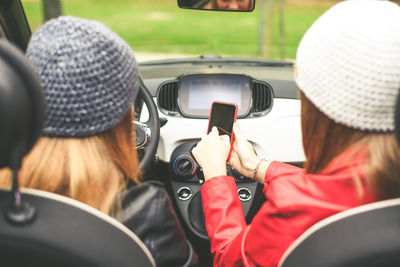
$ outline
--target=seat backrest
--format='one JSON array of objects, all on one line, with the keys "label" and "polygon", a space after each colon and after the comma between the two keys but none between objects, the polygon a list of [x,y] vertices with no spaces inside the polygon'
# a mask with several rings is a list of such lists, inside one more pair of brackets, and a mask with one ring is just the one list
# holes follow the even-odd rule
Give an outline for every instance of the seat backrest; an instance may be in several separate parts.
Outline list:
[{"label": "seat backrest", "polygon": [[319,267],[347,267],[352,266],[375,267],[381,267],[400,266],[400,198],[382,201],[354,208],[332,216],[316,224],[309,229],[294,242],[281,259],[280,267],[292,267],[296,266]]},{"label": "seat backrest", "polygon": [[[37,214],[35,219],[28,223],[21,226],[8,221],[4,215],[0,217],[0,266],[51,266],[64,267],[77,266],[100,267],[109,267],[113,266],[124,267],[141,266],[139,267],[156,266],[149,251],[134,233],[116,220],[89,206],[69,198],[39,190],[29,189],[22,190],[24,200],[37,209]],[[9,191],[0,190],[0,210],[1,216],[7,210],[10,197]]]},{"label": "seat backrest", "polygon": [[10,167],[13,171],[13,181],[12,192],[5,190],[0,190],[0,266],[14,267],[25,266],[57,266],[62,267],[72,266],[105,267],[116,266],[120,267],[131,266],[138,266],[142,267],[155,266],[154,260],[146,247],[133,232],[114,219],[91,207],[66,197],[42,191],[30,189],[19,191],[17,173],[23,157],[32,147],[40,135],[44,120],[44,99],[39,79],[30,63],[19,50],[6,42],[0,40],[0,167]]},{"label": "seat backrest", "polygon": [[30,63],[21,52],[17,48],[3,40],[0,41],[0,75],[1,73],[0,85],[0,168],[6,166],[14,168],[18,168],[22,158],[32,147],[40,135],[44,123],[45,115],[45,105],[40,80]]}]

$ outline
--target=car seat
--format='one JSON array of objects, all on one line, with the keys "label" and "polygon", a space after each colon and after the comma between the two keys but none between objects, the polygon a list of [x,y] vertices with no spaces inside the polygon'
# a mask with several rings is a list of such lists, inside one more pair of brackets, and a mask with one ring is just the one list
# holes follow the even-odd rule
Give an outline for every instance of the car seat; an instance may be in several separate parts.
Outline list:
[{"label": "car seat", "polygon": [[69,198],[43,191],[31,189],[18,189],[18,171],[23,157],[33,146],[40,135],[45,116],[44,101],[39,77],[35,73],[30,63],[18,49],[5,41],[0,41],[0,119],[0,168],[9,167],[13,173],[13,180],[11,190],[0,189],[0,266],[12,267],[17,266],[76,266],[111,267],[138,266],[142,267],[155,266],[155,262],[148,250],[135,234],[116,220],[89,206]]},{"label": "car seat", "polygon": [[[309,229],[302,235],[291,245],[282,258],[279,267],[305,266],[310,267],[347,267],[352,266],[375,267],[383,267],[400,266],[400,198],[396,198],[388,200],[381,201],[361,206],[339,213],[317,223]],[[395,131],[398,142],[400,145],[400,94],[397,100],[395,119]]]}]

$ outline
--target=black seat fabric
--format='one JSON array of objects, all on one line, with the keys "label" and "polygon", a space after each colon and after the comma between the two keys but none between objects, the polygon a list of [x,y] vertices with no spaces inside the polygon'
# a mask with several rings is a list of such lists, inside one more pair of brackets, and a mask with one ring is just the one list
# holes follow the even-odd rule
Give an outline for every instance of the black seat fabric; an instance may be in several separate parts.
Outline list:
[{"label": "black seat fabric", "polygon": [[40,135],[44,123],[45,115],[45,109],[44,98],[39,77],[35,72],[28,59],[15,47],[3,40],[0,40],[0,123],[1,127],[0,134],[0,168],[5,166],[17,168],[22,158],[32,147]]},{"label": "black seat fabric", "polygon": [[[0,258],[2,263],[7,262],[7,266],[56,266],[90,266],[105,267],[116,266],[120,267],[127,266],[155,266],[154,261],[150,253],[142,242],[130,230],[114,219],[91,207],[74,200],[54,194],[38,190],[23,189],[23,199],[39,209],[36,218],[32,223],[22,226],[18,226],[8,223],[4,216],[0,216]],[[2,215],[7,206],[10,196],[9,192],[0,190],[0,208]]]},{"label": "black seat fabric", "polygon": [[304,233],[288,250],[283,257],[279,266],[284,267],[300,266],[315,267],[347,267],[352,266],[375,267],[383,267],[400,266],[400,198],[373,203],[355,208],[354,208],[330,217],[316,224]]}]

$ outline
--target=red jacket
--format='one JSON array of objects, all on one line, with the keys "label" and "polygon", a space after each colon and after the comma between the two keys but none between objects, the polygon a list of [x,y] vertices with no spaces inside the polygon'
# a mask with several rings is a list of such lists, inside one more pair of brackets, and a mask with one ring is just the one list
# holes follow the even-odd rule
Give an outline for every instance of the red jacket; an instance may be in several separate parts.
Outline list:
[{"label": "red jacket", "polygon": [[[362,168],[365,156],[350,157],[349,153],[343,153],[335,159],[319,174],[306,174],[304,169],[278,162],[272,162],[268,168],[265,176],[264,193],[267,199],[253,219],[250,225],[246,225],[241,204],[238,198],[236,185],[233,178],[227,176],[215,177],[205,182],[201,190],[207,230],[211,244],[211,251],[214,257],[214,266],[277,266],[285,250],[304,232],[315,223],[334,214],[359,205],[368,203],[373,201],[372,193],[368,190]],[[361,179],[358,188],[354,181],[354,174]],[[360,194],[360,187],[365,190],[363,195]]]}]

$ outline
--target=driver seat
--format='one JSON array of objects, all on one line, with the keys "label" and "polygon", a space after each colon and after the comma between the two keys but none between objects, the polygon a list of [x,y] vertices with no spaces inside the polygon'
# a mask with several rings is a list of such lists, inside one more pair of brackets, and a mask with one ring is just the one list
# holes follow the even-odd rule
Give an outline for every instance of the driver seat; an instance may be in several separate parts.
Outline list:
[{"label": "driver seat", "polygon": [[[319,267],[348,267],[352,266],[375,267],[395,267],[400,266],[400,198],[387,200],[361,206],[339,213],[317,223],[300,236],[289,248],[282,257],[279,267],[292,267],[296,266]],[[395,119],[395,131],[398,142],[400,145],[400,93],[397,100]]]},{"label": "driver seat", "polygon": [[18,186],[18,171],[23,157],[33,146],[40,135],[44,120],[44,99],[39,79],[28,61],[20,51],[5,41],[0,41],[0,73],[3,78],[0,81],[0,168],[9,167],[13,172],[12,191],[0,189],[0,265],[12,267],[21,266],[58,266],[62,267],[79,266],[102,267],[119,266],[117,267],[137,266],[146,267],[155,266],[155,262],[147,248],[134,233],[116,220],[89,206],[69,198],[39,190],[27,189],[20,190]]}]

